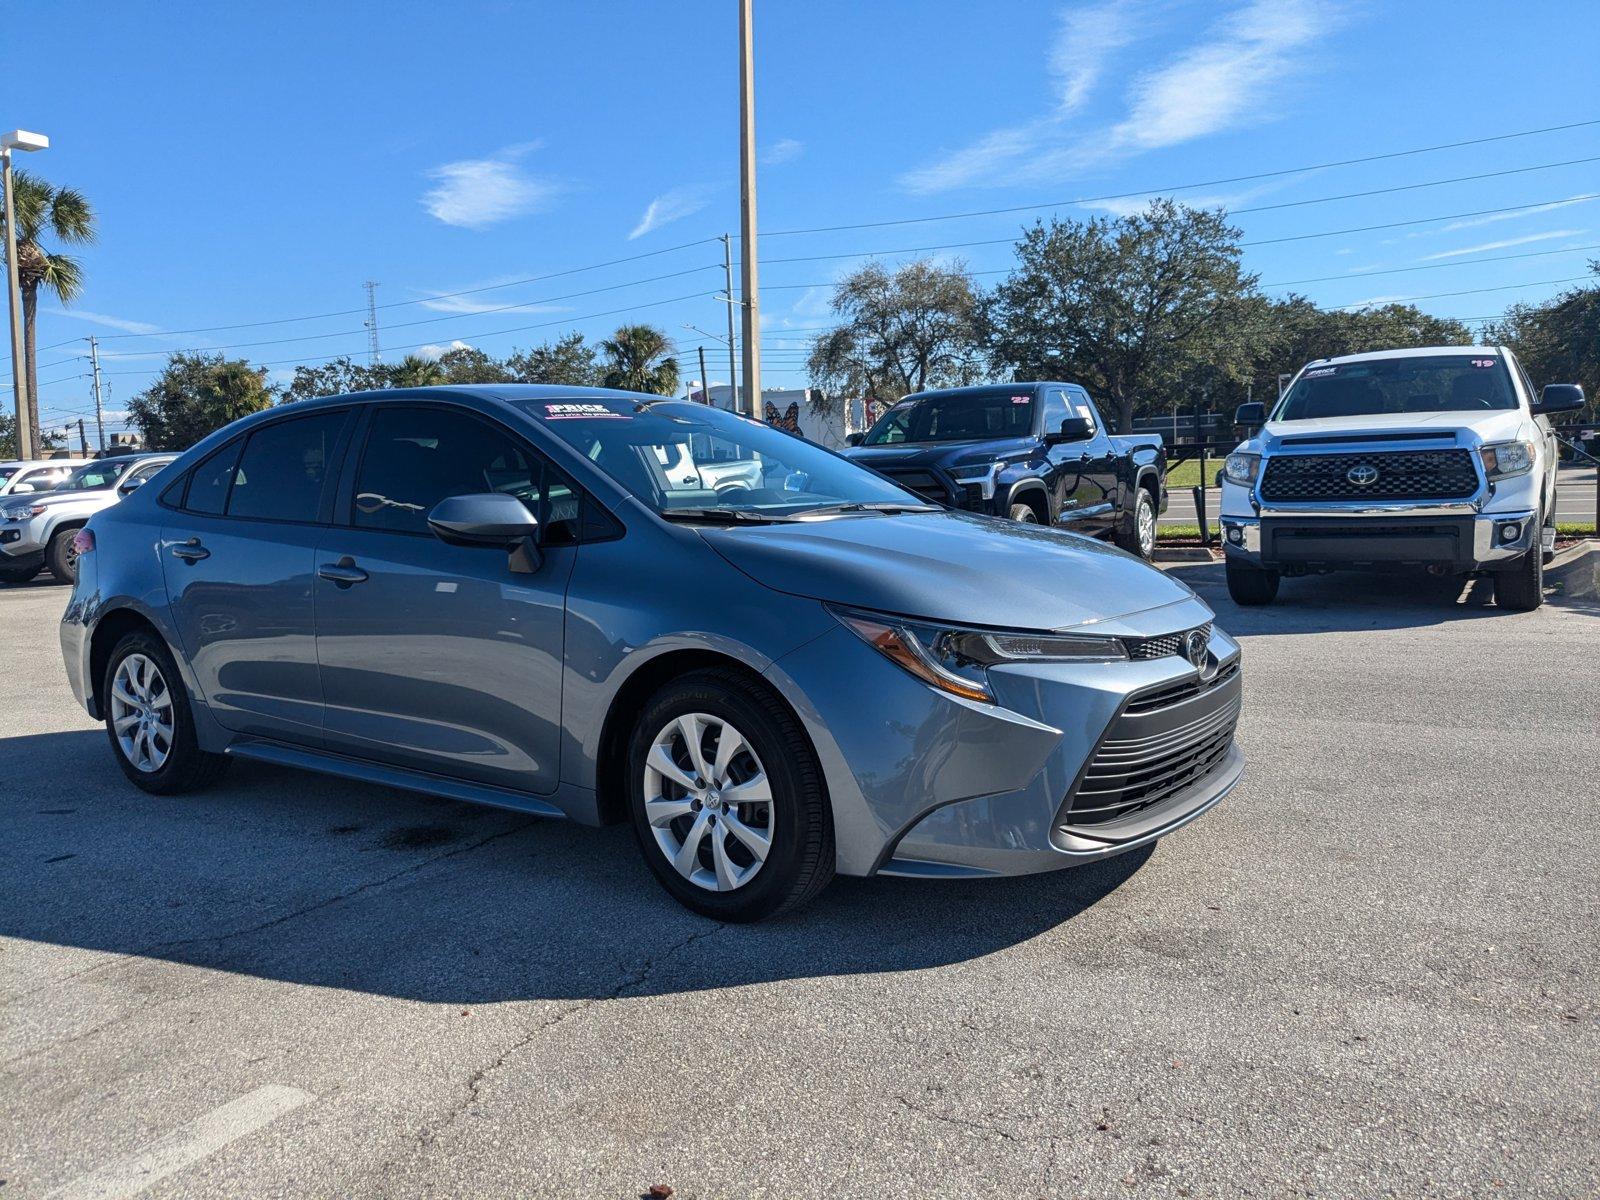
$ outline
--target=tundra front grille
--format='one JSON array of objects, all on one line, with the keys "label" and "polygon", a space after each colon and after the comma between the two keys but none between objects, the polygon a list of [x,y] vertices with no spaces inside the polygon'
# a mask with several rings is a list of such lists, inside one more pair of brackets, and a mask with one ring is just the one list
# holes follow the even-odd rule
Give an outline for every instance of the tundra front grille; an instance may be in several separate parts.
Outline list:
[{"label": "tundra front grille", "polygon": [[1326,500],[1345,501],[1448,500],[1469,498],[1478,489],[1478,477],[1470,450],[1461,449],[1269,456],[1261,485],[1261,498],[1272,503]]},{"label": "tundra front grille", "polygon": [[896,483],[918,494],[931,502],[942,505],[952,504],[952,494],[939,475],[924,469],[886,469],[880,472]]},{"label": "tundra front grille", "polygon": [[1225,765],[1241,707],[1240,675],[1234,663],[1212,685],[1151,710],[1131,701],[1113,722],[1084,769],[1057,823],[1067,826],[1091,826],[1113,821],[1153,806],[1204,780]]}]

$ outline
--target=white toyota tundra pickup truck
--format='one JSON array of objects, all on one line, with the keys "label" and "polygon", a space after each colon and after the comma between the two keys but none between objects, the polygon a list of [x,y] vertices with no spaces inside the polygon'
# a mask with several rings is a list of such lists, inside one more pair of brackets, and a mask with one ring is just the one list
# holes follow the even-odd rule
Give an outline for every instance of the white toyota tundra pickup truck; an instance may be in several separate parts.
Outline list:
[{"label": "white toyota tundra pickup truck", "polygon": [[1262,403],[1241,405],[1235,421],[1257,430],[1227,458],[1221,477],[1220,519],[1230,594],[1239,604],[1264,605],[1276,598],[1281,577],[1359,566],[1415,564],[1439,573],[1489,575],[1499,607],[1528,611],[1542,603],[1543,566],[1554,546],[1557,442],[1547,417],[1583,407],[1583,390],[1575,384],[1550,384],[1538,393],[1511,351],[1505,347],[1443,347],[1375,352],[1315,361],[1303,367],[1269,414]]}]

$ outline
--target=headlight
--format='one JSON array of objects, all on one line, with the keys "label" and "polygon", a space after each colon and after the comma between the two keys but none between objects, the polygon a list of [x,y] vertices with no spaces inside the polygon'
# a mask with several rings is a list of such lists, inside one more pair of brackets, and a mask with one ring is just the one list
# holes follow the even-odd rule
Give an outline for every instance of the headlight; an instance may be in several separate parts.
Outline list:
[{"label": "headlight", "polygon": [[831,613],[868,645],[935,689],[968,699],[995,703],[987,678],[987,667],[1008,663],[1066,661],[1122,661],[1127,655],[1118,639],[1038,633],[973,630],[829,606]]},{"label": "headlight", "polygon": [[44,505],[33,505],[7,509],[0,513],[4,519],[12,521],[23,521],[48,511]]},{"label": "headlight", "polygon": [[1534,443],[1527,441],[1512,441],[1480,447],[1479,452],[1486,476],[1492,480],[1524,474],[1532,469],[1535,453]]},{"label": "headlight", "polygon": [[1225,480],[1245,487],[1253,486],[1260,474],[1261,454],[1237,451],[1227,455],[1222,473]]},{"label": "headlight", "polygon": [[980,466],[959,467],[952,470],[951,477],[957,483],[963,485],[980,485],[985,500],[993,498],[997,478],[1002,468],[1002,464],[994,463]]}]

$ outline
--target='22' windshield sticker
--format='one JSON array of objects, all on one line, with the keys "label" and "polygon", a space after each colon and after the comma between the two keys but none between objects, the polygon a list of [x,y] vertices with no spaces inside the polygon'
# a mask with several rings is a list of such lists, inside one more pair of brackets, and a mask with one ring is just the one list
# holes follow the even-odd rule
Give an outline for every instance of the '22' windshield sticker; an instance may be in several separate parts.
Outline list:
[{"label": "'22' windshield sticker", "polygon": [[603,404],[595,403],[551,403],[544,406],[546,419],[631,419],[630,414],[615,412]]}]

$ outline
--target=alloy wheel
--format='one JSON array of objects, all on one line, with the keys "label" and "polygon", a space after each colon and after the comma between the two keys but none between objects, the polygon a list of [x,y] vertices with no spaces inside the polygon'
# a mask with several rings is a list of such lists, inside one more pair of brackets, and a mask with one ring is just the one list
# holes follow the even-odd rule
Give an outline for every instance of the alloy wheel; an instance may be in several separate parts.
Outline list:
[{"label": "alloy wheel", "polygon": [[1144,557],[1148,558],[1153,552],[1156,539],[1157,525],[1154,507],[1147,499],[1141,499],[1136,508],[1137,532],[1139,547]]},{"label": "alloy wheel", "polygon": [[158,665],[148,656],[134,652],[119,663],[113,679],[110,698],[111,721],[119,748],[129,763],[142,773],[153,773],[160,770],[170,756],[174,742],[175,722],[172,695]]},{"label": "alloy wheel", "polygon": [[673,868],[686,880],[708,891],[729,892],[744,886],[760,872],[772,847],[773,801],[768,774],[747,738],[727,720],[705,713],[690,713],[674,718],[655,736],[644,764],[644,809],[654,840]]}]

